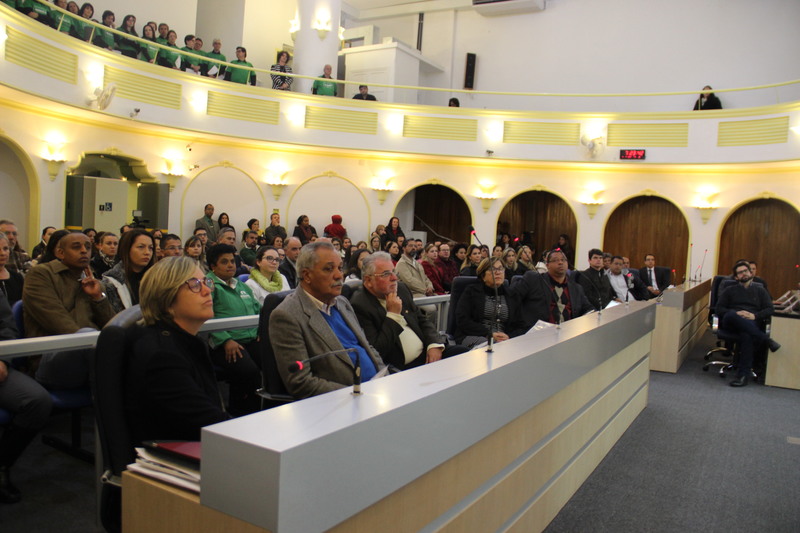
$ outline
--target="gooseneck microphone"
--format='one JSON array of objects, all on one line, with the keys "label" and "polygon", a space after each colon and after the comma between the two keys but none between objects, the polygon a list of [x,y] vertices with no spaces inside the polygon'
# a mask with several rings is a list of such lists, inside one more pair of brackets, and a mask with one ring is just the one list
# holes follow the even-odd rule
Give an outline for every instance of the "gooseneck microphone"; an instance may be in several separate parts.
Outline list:
[{"label": "gooseneck microphone", "polygon": [[351,353],[356,355],[354,356],[355,363],[353,370],[353,395],[361,395],[361,374],[360,357],[356,348],[344,348],[344,349],[327,352],[311,357],[307,359],[293,362],[288,367],[289,373],[295,373],[303,369],[311,363],[317,360],[340,354],[346,354],[349,358]]},{"label": "gooseneck microphone", "polygon": [[702,271],[707,254],[708,249],[705,249],[703,257],[700,265],[695,273],[695,279],[698,283],[703,280],[702,279]]},{"label": "gooseneck microphone", "polygon": [[468,229],[470,233],[476,240],[480,246],[483,246],[483,244],[478,237],[475,229],[473,225],[468,225]]}]

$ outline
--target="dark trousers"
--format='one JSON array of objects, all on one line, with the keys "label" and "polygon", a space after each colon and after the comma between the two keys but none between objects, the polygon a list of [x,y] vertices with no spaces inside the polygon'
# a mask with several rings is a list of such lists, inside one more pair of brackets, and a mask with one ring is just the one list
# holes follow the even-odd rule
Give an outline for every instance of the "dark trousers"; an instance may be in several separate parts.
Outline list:
[{"label": "dark trousers", "polygon": [[736,332],[739,336],[740,355],[737,372],[737,377],[748,376],[753,364],[755,351],[766,343],[769,337],[764,331],[760,329],[758,321],[749,320],[738,315],[736,310],[730,310],[722,317],[721,328],[727,331]]},{"label": "dark trousers", "polygon": [[212,350],[210,355],[213,363],[218,371],[219,377],[230,384],[229,412],[234,416],[241,416],[255,412],[260,409],[260,397],[255,393],[261,386],[261,372],[256,361],[260,356],[260,346],[258,340],[247,343],[239,342],[244,348],[243,357],[230,362],[226,359],[224,347],[220,346]]}]

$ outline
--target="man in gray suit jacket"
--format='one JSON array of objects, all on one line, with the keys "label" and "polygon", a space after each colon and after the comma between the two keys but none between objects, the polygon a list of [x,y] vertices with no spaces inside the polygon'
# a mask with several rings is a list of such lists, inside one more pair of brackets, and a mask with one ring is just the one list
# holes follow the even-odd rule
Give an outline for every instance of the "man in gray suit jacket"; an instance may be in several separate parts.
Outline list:
[{"label": "man in gray suit jacket", "polygon": [[[341,269],[342,259],[329,242],[317,241],[303,247],[297,260],[298,286],[294,293],[288,296],[273,312],[270,318],[269,329],[270,339],[275,355],[279,372],[288,392],[298,399],[325,393],[352,385],[355,357],[359,357],[363,382],[367,381],[385,368],[381,358],[369,344],[347,299],[340,295],[344,277]],[[340,352],[306,363],[298,372],[290,373],[288,369],[292,363],[333,351]],[[354,348],[358,355],[344,352],[345,348]]]},{"label": "man in gray suit jacket", "polygon": [[220,229],[218,221],[212,219],[214,212],[214,206],[211,204],[206,204],[204,208],[204,216],[196,220],[195,225],[195,229],[200,228],[205,229],[207,233],[208,241],[212,243],[216,242],[218,238],[218,233]]}]

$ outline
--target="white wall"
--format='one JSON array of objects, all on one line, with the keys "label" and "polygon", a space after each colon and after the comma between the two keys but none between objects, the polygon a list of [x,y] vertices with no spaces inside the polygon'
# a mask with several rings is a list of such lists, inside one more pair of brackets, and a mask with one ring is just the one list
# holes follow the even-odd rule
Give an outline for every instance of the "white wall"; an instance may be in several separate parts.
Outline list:
[{"label": "white wall", "polygon": [[[283,48],[284,44],[293,45],[289,31],[291,20],[295,18],[296,8],[296,2],[292,0],[283,0],[267,2],[260,0],[245,0],[245,7],[243,37],[243,45],[248,49],[248,59],[255,67],[268,69],[275,62],[277,51]],[[259,84],[264,86],[271,87],[271,81],[267,79],[260,79]],[[318,72],[305,73],[318,76]]]},{"label": "white wall", "polygon": [[213,39],[220,38],[222,42],[221,51],[229,61],[236,60],[235,48],[243,44],[243,24],[245,8],[245,0],[228,0],[221,2],[214,0],[199,0],[197,8],[197,17],[196,34],[203,39],[205,51],[211,51]]},{"label": "white wall", "polygon": [[118,28],[126,15],[133,14],[137,20],[136,27],[137,31],[141,36],[141,28],[150,20],[160,23],[164,22],[177,32],[179,45],[182,46],[184,35],[195,33],[198,4],[198,0],[172,0],[168,1],[158,0],[139,0],[135,2],[123,0],[102,0],[102,2],[93,2],[95,9],[95,17],[99,22],[103,11],[110,10],[114,12],[117,26]]},{"label": "white wall", "polygon": [[[27,182],[24,169],[17,156],[4,142],[0,140],[0,192],[0,219],[12,220],[17,225],[19,242],[23,248],[27,250],[30,242],[37,243],[42,228],[30,228],[28,222],[28,200],[30,196],[30,189]],[[58,225],[51,222],[46,222],[45,225]],[[63,224],[63,214],[59,222]],[[46,215],[44,219],[51,220]]]}]

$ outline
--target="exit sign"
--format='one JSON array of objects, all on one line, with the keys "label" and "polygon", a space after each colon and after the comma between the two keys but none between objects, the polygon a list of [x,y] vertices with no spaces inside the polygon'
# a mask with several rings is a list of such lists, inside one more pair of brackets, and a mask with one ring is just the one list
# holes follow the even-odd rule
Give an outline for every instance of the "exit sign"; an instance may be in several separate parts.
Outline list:
[{"label": "exit sign", "polygon": [[620,160],[645,160],[645,149],[633,149],[635,150],[628,149],[620,150]]}]

